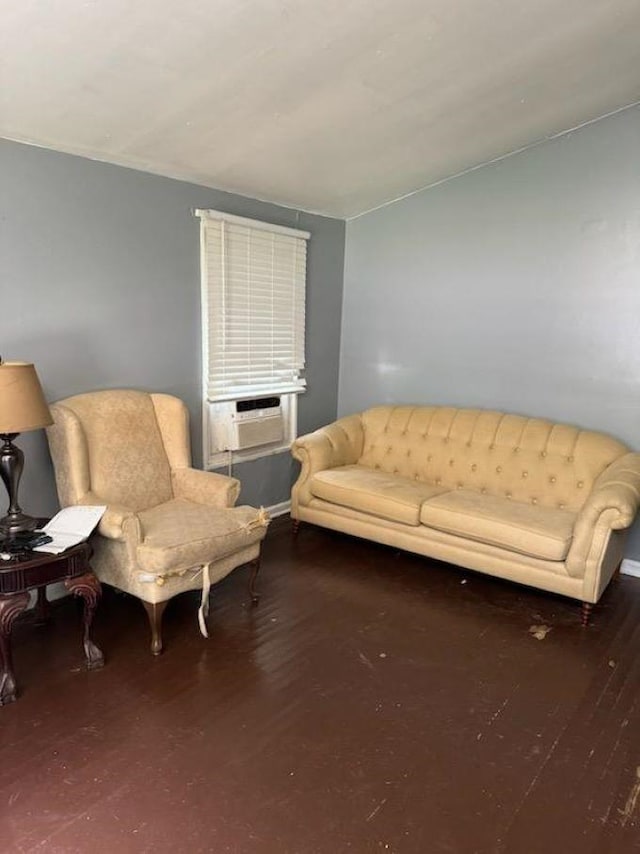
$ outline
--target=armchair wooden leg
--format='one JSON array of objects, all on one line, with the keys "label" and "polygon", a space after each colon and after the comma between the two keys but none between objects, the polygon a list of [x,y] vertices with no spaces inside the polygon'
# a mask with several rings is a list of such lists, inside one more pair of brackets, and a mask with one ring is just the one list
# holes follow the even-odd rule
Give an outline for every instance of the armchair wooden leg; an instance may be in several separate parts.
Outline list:
[{"label": "armchair wooden leg", "polygon": [[594,607],[593,603],[585,602],[582,603],[581,618],[581,622],[583,627],[588,627],[591,615]]},{"label": "armchair wooden leg", "polygon": [[169,600],[153,603],[141,600],[147,614],[151,631],[151,651],[153,655],[159,655],[162,651],[163,647],[162,638],[162,617]]},{"label": "armchair wooden leg", "polygon": [[299,532],[301,523],[300,520],[296,519],[292,519],[292,530],[293,536],[297,536]]},{"label": "armchair wooden leg", "polygon": [[251,572],[249,582],[249,591],[253,605],[257,605],[261,596],[257,591],[255,586],[261,563],[261,559],[259,555],[257,558],[250,562]]}]

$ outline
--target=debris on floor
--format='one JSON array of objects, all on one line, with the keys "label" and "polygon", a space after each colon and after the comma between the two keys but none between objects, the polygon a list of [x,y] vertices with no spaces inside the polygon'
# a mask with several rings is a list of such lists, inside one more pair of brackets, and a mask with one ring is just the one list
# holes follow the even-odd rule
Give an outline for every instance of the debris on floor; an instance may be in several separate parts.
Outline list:
[{"label": "debris on floor", "polygon": [[623,810],[619,811],[622,817],[622,825],[625,826],[629,820],[633,820],[633,815],[637,805],[640,794],[640,765],[636,769],[636,778],[630,792]]},{"label": "debris on floor", "polygon": [[532,625],[529,630],[529,633],[535,638],[539,640],[544,640],[548,634],[552,629],[551,627],[543,624],[539,625]]}]

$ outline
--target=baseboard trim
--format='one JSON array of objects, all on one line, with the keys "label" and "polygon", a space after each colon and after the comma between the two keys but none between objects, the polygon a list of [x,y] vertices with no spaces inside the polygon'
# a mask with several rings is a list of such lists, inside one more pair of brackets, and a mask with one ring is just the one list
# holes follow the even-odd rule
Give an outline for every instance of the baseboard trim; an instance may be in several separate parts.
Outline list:
[{"label": "baseboard trim", "polygon": [[274,518],[289,513],[291,508],[291,500],[278,503],[265,508],[271,517]]},{"label": "baseboard trim", "polygon": [[621,566],[621,573],[632,576],[640,578],[640,561],[637,561],[629,559],[623,559]]}]

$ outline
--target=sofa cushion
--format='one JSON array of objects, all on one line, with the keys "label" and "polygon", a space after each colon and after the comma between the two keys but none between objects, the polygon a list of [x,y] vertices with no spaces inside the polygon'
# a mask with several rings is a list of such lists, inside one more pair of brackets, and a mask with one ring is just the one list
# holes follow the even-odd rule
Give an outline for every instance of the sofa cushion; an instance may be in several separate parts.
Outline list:
[{"label": "sofa cushion", "polygon": [[329,502],[374,515],[392,521],[415,526],[420,524],[420,510],[424,501],[445,491],[442,487],[433,486],[424,482],[377,470],[358,465],[348,465],[317,472],[311,480],[310,489],[312,495]]},{"label": "sofa cushion", "polygon": [[560,561],[566,557],[571,542],[576,515],[566,510],[537,506],[464,489],[448,492],[425,501],[421,509],[420,520],[424,525],[446,532],[542,559]]}]

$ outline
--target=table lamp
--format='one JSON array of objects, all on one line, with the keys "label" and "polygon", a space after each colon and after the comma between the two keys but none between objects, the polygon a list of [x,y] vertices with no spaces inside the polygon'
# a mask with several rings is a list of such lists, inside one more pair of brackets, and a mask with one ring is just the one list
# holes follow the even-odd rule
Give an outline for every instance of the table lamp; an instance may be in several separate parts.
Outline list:
[{"label": "table lamp", "polygon": [[24,464],[24,455],[21,449],[14,445],[13,441],[20,433],[44,427],[53,423],[52,418],[33,364],[20,362],[3,362],[0,357],[0,441],[0,474],[7,490],[9,498],[9,506],[7,514],[0,521],[0,537],[8,538],[20,532],[36,529],[38,520],[23,513],[18,503],[18,487]]}]

